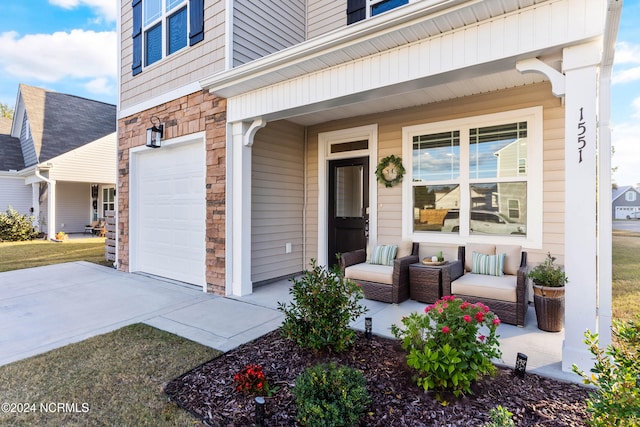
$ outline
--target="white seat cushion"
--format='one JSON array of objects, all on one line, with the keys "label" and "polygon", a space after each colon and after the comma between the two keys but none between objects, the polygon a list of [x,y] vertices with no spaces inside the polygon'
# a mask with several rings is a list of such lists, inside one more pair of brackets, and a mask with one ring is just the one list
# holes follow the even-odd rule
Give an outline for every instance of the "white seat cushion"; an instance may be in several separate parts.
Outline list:
[{"label": "white seat cushion", "polygon": [[375,264],[361,263],[345,268],[345,277],[355,281],[359,280],[393,285],[393,266],[377,265]]},{"label": "white seat cushion", "polygon": [[451,290],[452,294],[473,296],[511,302],[517,302],[516,287],[517,289],[517,276],[512,275],[496,276],[483,275],[467,273],[451,283]]}]

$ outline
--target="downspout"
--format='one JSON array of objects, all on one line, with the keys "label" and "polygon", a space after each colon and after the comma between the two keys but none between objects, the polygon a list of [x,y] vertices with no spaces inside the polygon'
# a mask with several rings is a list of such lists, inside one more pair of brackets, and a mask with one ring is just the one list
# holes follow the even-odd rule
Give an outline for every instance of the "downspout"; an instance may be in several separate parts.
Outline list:
[{"label": "downspout", "polygon": [[[56,181],[43,176],[40,172],[40,166],[36,166],[34,173],[36,177],[48,184],[48,189],[47,202],[48,206],[47,213],[48,220],[47,221],[47,238],[52,240],[55,236],[55,193]],[[44,169],[49,170],[51,166],[48,166]]]},{"label": "downspout", "polygon": [[597,197],[598,215],[598,252],[596,302],[599,343],[602,348],[611,343],[612,293],[612,216],[610,192],[611,186],[611,129],[610,125],[611,95],[611,78],[614,59],[615,45],[623,0],[608,0],[607,5],[607,12],[604,31],[603,52],[599,80],[598,156],[598,193]]},{"label": "downspout", "polygon": [[304,127],[303,157],[303,207],[302,211],[303,221],[302,240],[303,244],[302,253],[303,257],[302,262],[302,271],[307,270],[307,218],[308,196],[308,175],[307,177],[308,169],[308,127]]}]

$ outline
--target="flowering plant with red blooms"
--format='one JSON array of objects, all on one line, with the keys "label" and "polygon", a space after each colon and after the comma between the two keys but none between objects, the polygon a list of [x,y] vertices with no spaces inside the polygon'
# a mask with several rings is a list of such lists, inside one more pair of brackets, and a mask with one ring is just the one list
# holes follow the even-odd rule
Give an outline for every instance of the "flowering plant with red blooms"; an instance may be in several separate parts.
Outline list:
[{"label": "flowering plant with red blooms", "polygon": [[247,395],[253,394],[261,396],[270,396],[278,390],[276,389],[271,389],[263,369],[260,365],[252,364],[248,364],[241,370],[234,375],[234,381],[237,391]]},{"label": "flowering plant with red blooms", "polygon": [[445,296],[425,308],[423,313],[414,313],[402,319],[403,329],[396,325],[392,325],[392,331],[396,337],[402,341],[402,345],[407,354],[407,364],[416,370],[416,383],[426,390],[449,391],[456,396],[471,392],[470,384],[483,376],[492,374],[496,371],[491,359],[501,357],[496,331],[501,321],[485,304],[479,303],[472,304],[454,296]]}]

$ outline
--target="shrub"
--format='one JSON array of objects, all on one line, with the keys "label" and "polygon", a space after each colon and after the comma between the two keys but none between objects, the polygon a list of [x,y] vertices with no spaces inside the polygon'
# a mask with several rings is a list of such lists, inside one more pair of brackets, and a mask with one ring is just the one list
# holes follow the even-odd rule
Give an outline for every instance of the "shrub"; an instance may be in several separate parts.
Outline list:
[{"label": "shrub", "polygon": [[489,415],[492,422],[485,424],[485,427],[514,427],[515,424],[512,418],[513,414],[505,408],[499,405],[490,410]]},{"label": "shrub", "polygon": [[277,387],[272,389],[269,384],[267,377],[260,365],[253,364],[249,364],[234,375],[234,383],[236,386],[236,390],[246,395],[255,394],[255,395],[271,397],[277,390]]},{"label": "shrub", "polygon": [[33,226],[35,219],[34,217],[21,214],[11,207],[9,207],[5,213],[0,213],[0,241],[22,241],[31,240],[37,237],[37,232]]},{"label": "shrub", "polygon": [[284,313],[285,317],[280,331],[284,337],[294,340],[300,347],[316,350],[325,350],[341,352],[349,348],[355,339],[355,332],[349,328],[349,323],[366,312],[366,308],[358,303],[363,297],[362,290],[353,282],[343,277],[337,267],[330,271],[318,266],[315,260],[312,260],[312,270],[304,272],[300,279],[292,279],[293,285],[290,292],[293,296],[293,301],[289,304],[278,303],[278,309]]},{"label": "shrub", "polygon": [[584,384],[596,386],[596,391],[591,393],[587,401],[587,411],[593,416],[589,423],[593,426],[601,427],[610,426],[628,427],[640,425],[640,365],[638,361],[640,354],[640,314],[635,321],[631,320],[624,322],[614,319],[612,331],[614,338],[614,344],[610,344],[604,350],[598,346],[598,335],[587,330],[585,334],[585,341],[590,351],[595,357],[595,362],[590,376],[573,364],[573,371],[581,376]]},{"label": "shrub", "polygon": [[[424,314],[414,313],[402,319],[405,330],[392,324],[392,333],[402,341],[402,348],[408,352],[406,363],[417,371],[416,382],[422,388],[438,392],[436,397],[444,404],[440,391],[450,391],[456,396],[471,392],[470,385],[482,376],[496,372],[491,359],[501,357],[496,332],[500,320],[487,306],[481,303],[472,304],[452,296],[447,296],[426,307]],[[486,328],[488,336],[479,333],[479,327]]]},{"label": "shrub", "polygon": [[322,364],[306,369],[296,380],[292,393],[296,400],[297,410],[297,420],[301,425],[317,427],[324,426],[331,427],[336,426],[354,426],[363,415],[370,400],[366,386],[366,380],[361,371],[345,366],[339,366],[333,363],[328,365]]}]

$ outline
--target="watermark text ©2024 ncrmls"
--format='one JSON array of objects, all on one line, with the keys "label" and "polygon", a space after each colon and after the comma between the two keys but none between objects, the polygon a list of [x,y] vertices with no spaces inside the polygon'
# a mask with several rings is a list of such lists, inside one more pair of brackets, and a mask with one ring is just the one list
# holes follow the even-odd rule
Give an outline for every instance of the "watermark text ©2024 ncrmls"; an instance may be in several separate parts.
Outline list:
[{"label": "watermark text \u00a92024 ncrmls", "polygon": [[16,413],[14,414],[39,412],[40,413],[90,413],[90,407],[89,403],[83,402],[42,402],[38,403],[20,402],[3,402],[0,406],[0,411],[4,413]]}]

